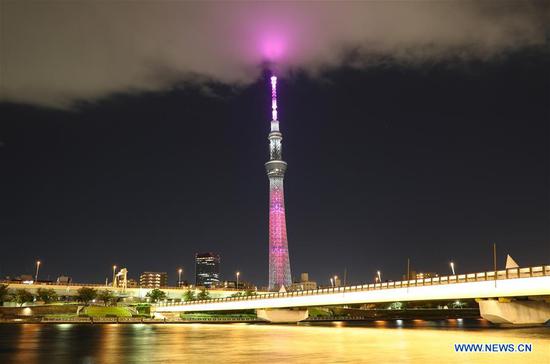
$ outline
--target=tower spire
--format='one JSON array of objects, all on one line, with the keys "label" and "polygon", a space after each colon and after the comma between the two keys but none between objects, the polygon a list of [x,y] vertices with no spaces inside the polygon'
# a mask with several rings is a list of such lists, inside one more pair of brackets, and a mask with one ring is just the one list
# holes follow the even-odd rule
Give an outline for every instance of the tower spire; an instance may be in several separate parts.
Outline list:
[{"label": "tower spire", "polygon": [[272,98],[272,116],[271,127],[271,131],[279,131],[279,126],[277,108],[277,77],[273,75],[271,78]]},{"label": "tower spire", "polygon": [[277,110],[277,77],[273,75],[271,79],[272,103],[271,107],[272,111],[271,130],[268,137],[270,149],[270,159],[265,165],[270,184],[269,227],[269,290],[277,290],[283,286],[289,286],[291,283],[291,277],[286,227],[286,223],[283,182],[287,164],[282,158],[282,134],[279,129],[279,124]]}]

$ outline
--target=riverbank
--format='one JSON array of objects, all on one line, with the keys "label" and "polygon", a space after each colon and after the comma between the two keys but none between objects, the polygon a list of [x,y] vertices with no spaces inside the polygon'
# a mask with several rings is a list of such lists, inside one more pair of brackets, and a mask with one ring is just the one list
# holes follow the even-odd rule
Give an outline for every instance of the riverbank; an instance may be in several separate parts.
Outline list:
[{"label": "riverbank", "polygon": [[[171,315],[164,318],[153,318],[151,314],[139,313],[134,308],[124,307],[116,307],[68,305],[64,306],[41,306],[14,308],[0,308],[0,324],[19,323],[56,324],[62,323],[87,324],[135,324],[158,323],[261,323],[266,321],[258,319],[253,312],[231,312],[227,313],[217,312]],[[464,319],[480,319],[478,308],[446,309],[422,309],[386,310],[374,309],[368,310],[335,308],[331,311],[312,308],[308,319],[302,322],[330,322],[339,321],[362,322],[370,322],[388,320],[441,320]]]},{"label": "riverbank", "polygon": [[[260,324],[269,322],[256,318],[234,318],[210,317],[187,319],[165,319],[122,317],[85,317],[63,318],[43,318],[31,317],[29,318],[0,319],[0,324],[89,324],[189,324],[196,324],[200,323],[209,324],[223,324],[246,323]],[[388,319],[361,317],[337,316],[329,317],[313,317],[302,321],[299,323],[329,323],[333,322],[366,323],[377,323],[377,325],[386,322],[398,322],[401,324],[410,322],[431,321],[439,321],[443,320],[461,322],[462,318],[457,318],[417,319],[402,319],[398,318]],[[466,319],[486,321],[477,317],[470,317]]]},{"label": "riverbank", "polygon": [[118,317],[77,317],[73,318],[35,318],[13,319],[0,319],[0,324],[164,324],[207,323],[217,323],[221,324],[226,323],[265,323],[265,321],[258,319],[229,319],[215,318],[193,319],[195,320],[171,319],[136,318]]}]

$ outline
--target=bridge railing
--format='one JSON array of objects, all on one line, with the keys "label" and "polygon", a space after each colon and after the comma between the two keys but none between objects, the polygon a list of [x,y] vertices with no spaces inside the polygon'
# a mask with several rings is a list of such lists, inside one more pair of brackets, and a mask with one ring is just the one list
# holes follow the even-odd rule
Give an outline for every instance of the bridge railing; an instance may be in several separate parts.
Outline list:
[{"label": "bridge railing", "polygon": [[376,290],[387,289],[394,289],[438,285],[456,284],[483,281],[490,281],[523,278],[546,276],[550,276],[550,265],[543,266],[516,268],[511,268],[503,270],[475,273],[463,274],[411,280],[366,284],[360,285],[325,288],[320,288],[313,290],[309,290],[282,292],[276,292],[264,294],[221,298],[216,298],[205,300],[195,300],[184,302],[163,302],[157,303],[157,306],[175,306],[238,301],[262,299],[271,299],[298,296],[307,296],[314,295]]}]

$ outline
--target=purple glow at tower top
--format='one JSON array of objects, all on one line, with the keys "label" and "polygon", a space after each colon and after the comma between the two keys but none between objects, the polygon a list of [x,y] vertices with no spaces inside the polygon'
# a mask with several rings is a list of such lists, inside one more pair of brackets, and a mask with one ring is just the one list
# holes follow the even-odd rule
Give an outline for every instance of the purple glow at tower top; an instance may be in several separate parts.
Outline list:
[{"label": "purple glow at tower top", "polygon": [[277,77],[273,75],[271,78],[272,94],[272,119],[273,121],[277,121],[277,93],[276,89],[277,83]]},{"label": "purple glow at tower top", "polygon": [[264,39],[262,39],[261,52],[263,57],[271,61],[279,60],[283,56],[284,50],[284,42],[282,36],[267,35],[269,36],[264,36]]}]

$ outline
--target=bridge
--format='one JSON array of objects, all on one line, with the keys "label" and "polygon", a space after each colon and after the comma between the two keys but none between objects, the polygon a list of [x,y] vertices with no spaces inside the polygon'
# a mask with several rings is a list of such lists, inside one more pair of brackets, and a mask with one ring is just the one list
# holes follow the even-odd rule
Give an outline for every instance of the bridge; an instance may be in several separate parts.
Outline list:
[{"label": "bridge", "polygon": [[160,316],[185,312],[256,310],[258,317],[271,322],[297,322],[308,318],[308,307],[336,306],[373,303],[445,300],[476,299],[480,307],[481,316],[494,323],[517,324],[525,324],[544,323],[550,319],[550,265],[540,266],[446,276],[431,278],[308,290],[260,294],[252,296],[220,298],[199,301],[179,302],[163,302],[154,307],[155,315]]}]

